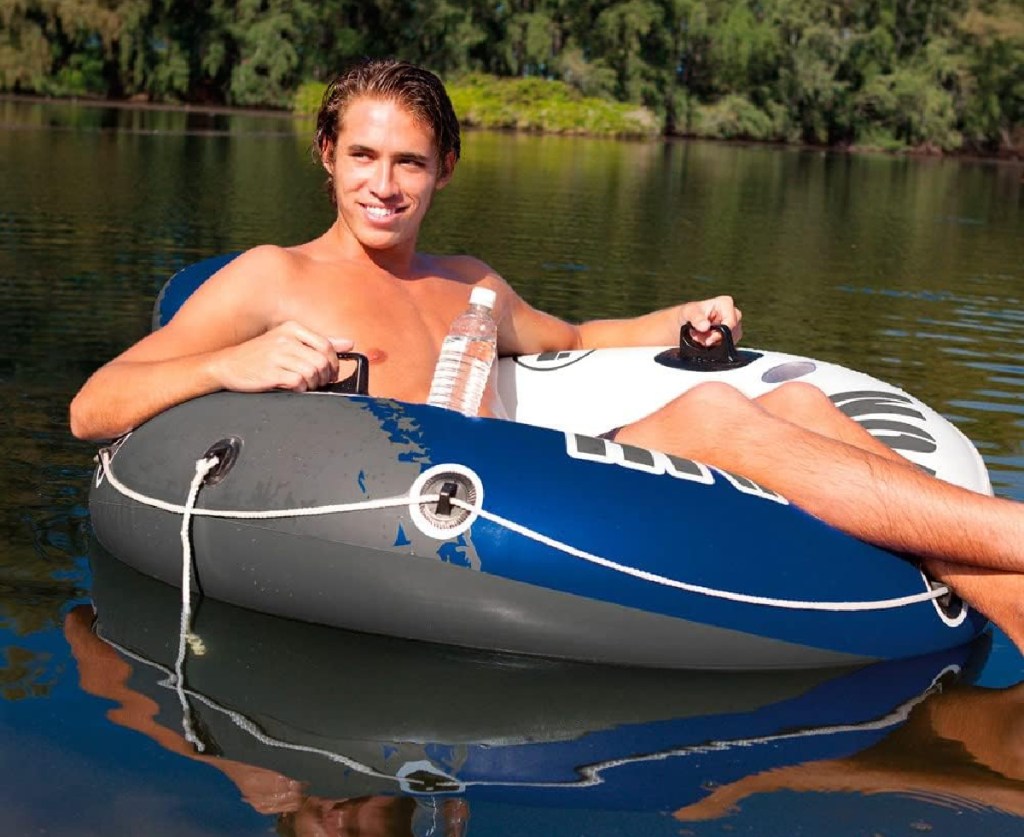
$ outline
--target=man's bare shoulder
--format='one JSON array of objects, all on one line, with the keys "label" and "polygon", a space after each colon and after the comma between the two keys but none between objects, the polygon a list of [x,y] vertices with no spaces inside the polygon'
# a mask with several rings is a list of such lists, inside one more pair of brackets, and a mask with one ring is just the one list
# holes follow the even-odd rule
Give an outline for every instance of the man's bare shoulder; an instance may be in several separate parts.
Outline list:
[{"label": "man's bare shoulder", "polygon": [[430,256],[434,270],[440,274],[471,284],[475,284],[485,279],[492,278],[500,280],[499,274],[490,266],[478,258],[468,255],[461,254],[457,255],[440,255]]},{"label": "man's bare shoulder", "polygon": [[270,244],[262,244],[242,252],[209,279],[207,283],[221,292],[235,296],[239,294],[249,294],[257,290],[261,294],[271,294],[284,293],[307,277],[316,273],[322,266],[321,260],[303,246],[286,247]]},{"label": "man's bare shoulder", "polygon": [[183,305],[171,323],[182,324],[209,317],[212,312],[222,316],[223,311],[229,309],[234,313],[234,320],[245,318],[255,322],[271,322],[277,299],[288,290],[291,276],[300,274],[302,257],[285,248],[274,245],[261,245],[242,252],[203,282]]},{"label": "man's bare shoulder", "polygon": [[260,277],[274,277],[293,260],[286,249],[275,245],[260,245],[242,252],[209,277],[206,282],[206,286],[230,285],[252,281]]},{"label": "man's bare shoulder", "polygon": [[311,261],[309,254],[303,250],[302,246],[294,247],[286,247],[270,244],[261,244],[243,252],[222,269],[221,273],[228,275],[248,274],[254,276],[266,276],[271,277],[302,270],[305,265]]}]

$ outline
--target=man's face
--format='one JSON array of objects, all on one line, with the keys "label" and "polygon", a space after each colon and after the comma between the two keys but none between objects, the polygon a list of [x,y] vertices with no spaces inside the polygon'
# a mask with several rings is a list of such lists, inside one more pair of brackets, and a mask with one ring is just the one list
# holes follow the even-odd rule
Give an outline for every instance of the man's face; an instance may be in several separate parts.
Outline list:
[{"label": "man's face", "polygon": [[332,173],[340,219],[363,247],[377,250],[394,248],[404,244],[414,247],[419,228],[435,191],[447,184],[450,175],[439,176],[439,160],[431,129],[415,118],[400,104],[394,101],[362,97],[351,101],[343,114],[336,147],[323,155],[323,164]]}]

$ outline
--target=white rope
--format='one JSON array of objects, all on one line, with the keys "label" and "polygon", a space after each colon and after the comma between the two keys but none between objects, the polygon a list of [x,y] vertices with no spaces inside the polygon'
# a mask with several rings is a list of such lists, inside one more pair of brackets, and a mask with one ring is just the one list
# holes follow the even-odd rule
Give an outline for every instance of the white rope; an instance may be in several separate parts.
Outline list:
[{"label": "white rope", "polygon": [[891,609],[939,598],[948,592],[948,588],[942,587],[916,594],[881,600],[862,602],[832,602],[791,600],[726,591],[689,583],[618,563],[582,550],[547,536],[488,511],[473,506],[453,496],[451,504],[467,510],[476,510],[481,517],[540,543],[599,566],[646,581],[684,591],[745,604],[753,604],[785,609],[850,612]]},{"label": "white rope", "polygon": [[[316,516],[354,511],[382,509],[406,506],[412,501],[423,502],[435,502],[440,499],[440,495],[425,495],[415,498],[406,495],[358,502],[287,509],[254,510],[237,510],[198,508],[190,510],[191,515],[204,517],[255,520]],[[154,508],[176,514],[185,514],[187,507],[146,496],[133,490],[117,479],[113,472],[109,451],[104,449],[99,454],[105,477],[117,491],[142,504]]]},{"label": "white rope", "polygon": [[[859,612],[892,609],[939,599],[949,593],[949,588],[941,586],[920,593],[873,601],[832,601],[792,600],[734,592],[690,583],[622,564],[577,548],[452,496],[451,503],[502,527],[549,547],[604,568],[648,582],[691,593],[738,603],[764,606],[781,609],[835,612]],[[108,450],[100,452],[100,460],[106,477],[115,489],[142,504],[174,513],[208,517],[242,519],[266,519],[310,516],[407,506],[412,503],[436,502],[440,495],[402,496],[351,503],[259,511],[215,509],[196,509],[165,502],[133,491],[114,476]]]},{"label": "white rope", "polygon": [[183,510],[180,538],[182,546],[181,591],[181,607],[178,652],[174,669],[175,675],[175,688],[183,714],[183,726],[186,740],[194,746],[199,753],[206,748],[193,731],[191,723],[191,712],[186,699],[184,689],[184,663],[188,647],[197,643],[199,639],[191,632],[191,590],[192,556],[190,533],[191,518],[199,492],[207,475],[218,463],[216,456],[196,461],[196,469]]}]

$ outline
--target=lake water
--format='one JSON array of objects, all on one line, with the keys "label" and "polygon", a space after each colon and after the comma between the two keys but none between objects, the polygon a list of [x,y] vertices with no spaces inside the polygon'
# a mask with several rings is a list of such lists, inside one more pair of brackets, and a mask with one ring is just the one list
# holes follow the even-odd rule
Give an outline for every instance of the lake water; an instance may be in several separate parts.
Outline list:
[{"label": "lake water", "polygon": [[[171,272],[201,257],[265,242],[294,243],[319,233],[331,219],[308,148],[311,124],[276,117],[120,109],[0,100],[0,346],[3,548],[0,557],[0,831],[14,835],[472,834],[825,834],[1008,833],[1024,825],[1024,663],[998,630],[970,651],[855,672],[757,677],[618,671],[470,655],[285,623],[212,604],[196,616],[214,652],[194,669],[189,714],[207,748],[199,754],[183,738],[181,696],[168,686],[168,653],[177,640],[177,595],[104,558],[91,543],[86,499],[94,449],[69,437],[66,404],[88,373],[147,331],[154,295]],[[1024,166],[986,162],[892,158],[700,143],[641,143],[470,133],[454,183],[439,198],[422,240],[427,249],[472,252],[493,264],[531,303],[571,319],[638,313],[688,298],[731,292],[744,308],[746,343],[838,361],[890,380],[928,401],[972,438],[986,458],[997,494],[1024,502]]]}]

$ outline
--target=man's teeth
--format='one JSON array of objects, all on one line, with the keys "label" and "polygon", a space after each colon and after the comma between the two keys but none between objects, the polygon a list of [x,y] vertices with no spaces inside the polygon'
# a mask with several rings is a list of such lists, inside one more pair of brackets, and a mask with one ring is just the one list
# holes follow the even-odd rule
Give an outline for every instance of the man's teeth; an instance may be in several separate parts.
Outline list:
[{"label": "man's teeth", "polygon": [[376,219],[383,219],[396,214],[396,210],[391,208],[383,207],[367,206],[366,208],[367,214]]}]

